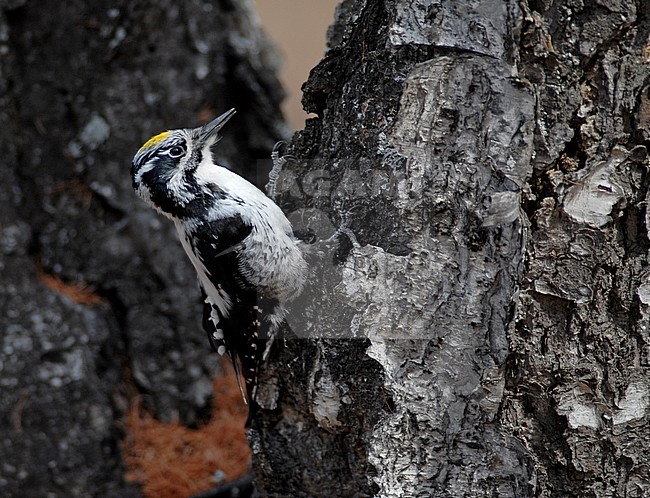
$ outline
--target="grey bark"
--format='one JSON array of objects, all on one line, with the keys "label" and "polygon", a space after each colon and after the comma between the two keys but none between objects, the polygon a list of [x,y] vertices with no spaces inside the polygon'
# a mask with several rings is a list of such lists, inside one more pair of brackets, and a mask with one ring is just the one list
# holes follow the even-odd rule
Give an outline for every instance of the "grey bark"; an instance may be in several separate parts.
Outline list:
[{"label": "grey bark", "polygon": [[[256,158],[267,157],[272,146],[285,132],[278,105],[283,95],[275,74],[275,56],[259,30],[250,2],[110,2],[2,1],[0,16],[0,140],[2,180],[0,188],[0,496],[137,496],[140,492],[122,479],[120,420],[132,395],[141,395],[145,408],[163,420],[179,419],[188,424],[199,424],[210,409],[211,377],[218,366],[200,326],[201,304],[195,275],[170,226],[133,196],[129,171],[131,157],[149,136],[167,128],[192,126],[233,106],[239,111],[219,149],[220,158],[255,180]],[[102,302],[91,306],[80,305],[40,281],[45,274],[70,286],[86,284]]]},{"label": "grey bark", "polygon": [[267,496],[473,497],[478,496],[646,496],[650,493],[648,408],[650,404],[648,327],[649,313],[647,144],[650,102],[648,2],[554,1],[511,1],[345,0],[329,33],[329,51],[304,85],[304,107],[318,116],[293,138],[278,190],[282,205],[308,227],[347,225],[361,244],[314,266],[310,289],[288,320],[291,327],[271,356],[261,394],[262,411],[252,440],[258,484]]}]

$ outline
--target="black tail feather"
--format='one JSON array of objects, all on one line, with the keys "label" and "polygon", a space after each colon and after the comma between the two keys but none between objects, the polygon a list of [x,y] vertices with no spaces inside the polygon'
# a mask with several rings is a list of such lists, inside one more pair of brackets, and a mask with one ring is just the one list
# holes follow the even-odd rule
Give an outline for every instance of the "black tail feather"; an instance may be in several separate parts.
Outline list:
[{"label": "black tail feather", "polygon": [[241,394],[244,401],[248,406],[248,415],[245,426],[250,427],[256,411],[256,405],[255,401],[258,381],[259,368],[262,362],[266,343],[272,331],[272,326],[269,317],[274,311],[278,301],[261,298],[252,292],[244,299],[240,296],[228,317],[221,317],[216,324],[213,316],[219,311],[208,303],[204,304],[203,324],[212,347],[219,354],[227,353],[231,360]]}]

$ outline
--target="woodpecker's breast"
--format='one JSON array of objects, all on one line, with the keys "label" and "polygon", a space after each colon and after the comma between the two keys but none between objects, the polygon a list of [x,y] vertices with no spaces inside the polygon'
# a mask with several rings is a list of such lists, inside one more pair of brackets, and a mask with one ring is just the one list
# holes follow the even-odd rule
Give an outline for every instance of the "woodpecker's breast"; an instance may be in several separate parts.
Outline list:
[{"label": "woodpecker's breast", "polygon": [[[217,184],[222,194],[206,211],[206,221],[213,223],[220,220],[235,219],[241,220],[251,230],[237,251],[238,264],[242,275],[248,283],[269,297],[284,301],[294,298],[302,289],[307,273],[307,266],[295,239],[293,238],[291,225],[280,208],[256,187],[240,176],[222,167],[203,161],[195,173],[195,177],[206,189]],[[228,230],[225,225],[219,230]],[[220,234],[213,234],[218,238]]]},{"label": "woodpecker's breast", "polygon": [[296,240],[284,233],[279,233],[270,229],[268,224],[261,223],[253,227],[252,233],[244,242],[245,249],[240,254],[240,263],[242,272],[250,283],[258,288],[263,289],[265,294],[282,302],[289,301],[298,295],[302,289],[306,274],[306,264],[298,247]]}]

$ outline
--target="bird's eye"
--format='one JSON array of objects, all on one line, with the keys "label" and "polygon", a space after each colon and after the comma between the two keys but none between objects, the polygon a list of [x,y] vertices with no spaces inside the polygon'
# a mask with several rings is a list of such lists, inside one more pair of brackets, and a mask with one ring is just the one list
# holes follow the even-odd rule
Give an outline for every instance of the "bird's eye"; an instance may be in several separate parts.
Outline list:
[{"label": "bird's eye", "polygon": [[171,148],[170,148],[168,152],[169,156],[173,158],[177,158],[181,157],[184,153],[185,152],[182,146],[175,146]]}]

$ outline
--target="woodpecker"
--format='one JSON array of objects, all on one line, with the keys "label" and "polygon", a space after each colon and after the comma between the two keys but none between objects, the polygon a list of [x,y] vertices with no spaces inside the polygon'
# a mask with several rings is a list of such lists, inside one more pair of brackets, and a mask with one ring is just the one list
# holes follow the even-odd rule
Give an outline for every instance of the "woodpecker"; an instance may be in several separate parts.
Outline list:
[{"label": "woodpecker", "polygon": [[[203,126],[196,128],[165,131],[149,139],[134,156],[131,168],[133,188],[148,205],[173,222],[182,245],[197,273],[203,300],[203,325],[213,349],[220,355],[227,354],[231,359],[244,400],[249,406],[248,427],[253,416],[258,370],[277,328],[285,317],[287,304],[301,292],[306,278],[307,265],[287,219],[279,207],[253,184],[226,168],[215,163],[211,148],[220,139],[219,132],[236,111],[231,109]],[[244,379],[245,391],[240,378]]]}]

